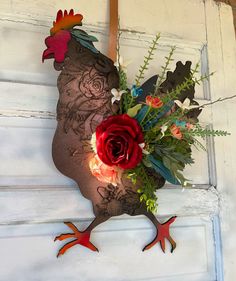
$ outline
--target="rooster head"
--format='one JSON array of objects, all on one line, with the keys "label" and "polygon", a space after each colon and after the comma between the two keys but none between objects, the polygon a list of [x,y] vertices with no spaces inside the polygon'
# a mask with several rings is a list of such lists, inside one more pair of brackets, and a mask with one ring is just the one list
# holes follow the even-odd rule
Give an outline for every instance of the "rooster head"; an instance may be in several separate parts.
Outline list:
[{"label": "rooster head", "polygon": [[57,13],[56,21],[53,22],[53,26],[50,30],[50,35],[45,39],[45,43],[47,47],[44,51],[42,57],[42,62],[46,59],[54,58],[56,63],[61,63],[64,61],[66,54],[68,50],[68,44],[72,37],[85,48],[90,49],[93,53],[98,53],[97,49],[93,46],[93,42],[98,40],[93,36],[89,35],[85,32],[79,29],[75,29],[74,27],[79,25],[80,26],[82,25],[82,21],[83,17],[81,14],[75,14],[72,8],[68,13],[66,9],[63,14],[62,10],[60,10]]}]

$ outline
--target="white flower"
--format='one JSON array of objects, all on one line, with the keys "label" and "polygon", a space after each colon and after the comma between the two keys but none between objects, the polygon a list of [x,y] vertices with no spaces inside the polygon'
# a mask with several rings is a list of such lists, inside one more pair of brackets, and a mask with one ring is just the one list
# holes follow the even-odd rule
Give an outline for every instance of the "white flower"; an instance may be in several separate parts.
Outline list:
[{"label": "white flower", "polygon": [[113,88],[111,91],[111,92],[113,96],[111,100],[112,101],[112,105],[115,101],[120,101],[122,94],[126,92],[125,90],[119,91],[117,89]]},{"label": "white flower", "polygon": [[162,134],[161,138],[164,137],[165,133],[168,128],[168,126],[164,124],[164,125],[161,126],[161,134]]},{"label": "white flower", "polygon": [[139,145],[142,150],[142,153],[146,155],[151,154],[146,150],[144,149],[145,145],[145,143],[143,143],[139,144]]},{"label": "white flower", "polygon": [[196,108],[200,107],[198,106],[200,105],[190,105],[190,99],[188,98],[186,98],[182,104],[182,102],[178,100],[174,100],[174,101],[178,106],[179,107],[184,111],[185,110],[190,110]]},{"label": "white flower", "polygon": [[118,57],[120,58],[117,57],[117,60],[114,64],[118,69],[119,67],[120,66],[122,70],[126,73],[127,71],[127,67],[131,62],[131,60],[125,61],[124,60],[122,56]]}]

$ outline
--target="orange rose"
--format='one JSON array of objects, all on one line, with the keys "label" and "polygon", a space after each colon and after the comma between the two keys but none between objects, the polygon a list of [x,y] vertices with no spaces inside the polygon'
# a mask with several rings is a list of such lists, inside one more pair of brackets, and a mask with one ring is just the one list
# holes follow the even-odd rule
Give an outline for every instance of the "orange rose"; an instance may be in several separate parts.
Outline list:
[{"label": "orange rose", "polygon": [[93,176],[95,176],[99,181],[103,182],[110,183],[116,186],[119,182],[120,184],[122,172],[123,170],[115,166],[109,166],[103,163],[98,156],[99,155],[95,155],[90,161],[89,164],[90,170]]},{"label": "orange rose", "polygon": [[146,103],[147,105],[152,107],[155,108],[159,108],[163,106],[163,102],[157,97],[153,97],[149,95],[146,97]]},{"label": "orange rose", "polygon": [[173,124],[170,129],[171,134],[176,138],[180,140],[180,138],[181,140],[183,136],[181,132],[179,127],[178,127],[174,124]]}]

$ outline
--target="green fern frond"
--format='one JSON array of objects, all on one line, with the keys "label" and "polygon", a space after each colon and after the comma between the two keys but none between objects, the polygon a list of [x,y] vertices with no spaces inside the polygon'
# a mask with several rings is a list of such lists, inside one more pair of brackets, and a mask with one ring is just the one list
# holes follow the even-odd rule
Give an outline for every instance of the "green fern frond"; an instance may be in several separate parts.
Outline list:
[{"label": "green fern frond", "polygon": [[195,136],[201,137],[204,138],[208,136],[214,136],[212,137],[219,136],[226,136],[231,134],[226,131],[220,130],[214,130],[208,129],[198,128],[196,129],[190,130],[189,133],[190,135]]},{"label": "green fern frond", "polygon": [[173,61],[172,57],[173,57],[174,52],[176,48],[176,46],[172,46],[168,56],[165,57],[166,61],[164,66],[161,66],[162,70],[162,72],[160,76],[159,77],[158,82],[155,87],[155,91],[154,95],[157,95],[159,89],[166,76],[167,71],[171,69],[168,68],[171,62],[172,61]]},{"label": "green fern frond", "polygon": [[157,48],[156,48],[158,43],[159,37],[160,39],[160,34],[157,34],[152,42],[152,43],[148,50],[148,55],[144,56],[144,61],[142,65],[140,67],[136,76],[135,83],[136,81],[136,86],[139,87],[140,85],[141,80],[144,79],[144,72],[147,70],[151,60],[153,60],[154,52]]},{"label": "green fern frond", "polygon": [[134,183],[132,184],[136,184],[137,180],[140,180],[141,183],[141,187],[136,191],[140,194],[140,202],[142,202],[146,204],[147,211],[149,211],[155,213],[157,210],[157,197],[155,193],[156,187],[155,188],[155,183],[152,177],[149,177],[146,172],[145,167],[143,163],[140,164],[140,165],[133,169],[129,172],[127,177]]}]

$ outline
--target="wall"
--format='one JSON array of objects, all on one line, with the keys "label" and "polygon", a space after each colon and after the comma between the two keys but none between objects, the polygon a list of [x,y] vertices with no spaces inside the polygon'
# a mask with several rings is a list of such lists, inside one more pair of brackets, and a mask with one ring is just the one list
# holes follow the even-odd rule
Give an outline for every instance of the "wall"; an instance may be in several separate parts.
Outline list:
[{"label": "wall", "polygon": [[221,2],[231,5],[233,14],[234,21],[235,31],[235,35],[236,33],[236,0],[214,0],[217,2]]}]

